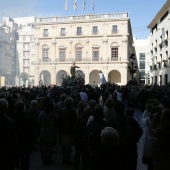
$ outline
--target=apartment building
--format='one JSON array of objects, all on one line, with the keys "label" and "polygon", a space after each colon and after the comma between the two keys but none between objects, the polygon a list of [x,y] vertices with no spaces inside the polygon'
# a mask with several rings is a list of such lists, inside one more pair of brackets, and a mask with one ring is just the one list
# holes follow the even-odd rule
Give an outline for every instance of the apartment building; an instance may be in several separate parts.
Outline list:
[{"label": "apartment building", "polygon": [[170,21],[170,0],[168,0],[156,15],[148,26],[148,27],[150,30],[150,47],[151,59],[150,70],[151,82],[152,84],[165,85],[170,81],[170,46],[169,42],[170,24],[169,19]]},{"label": "apartment building", "polygon": [[132,46],[133,42],[130,18],[128,17],[128,13],[111,13],[109,14],[88,15],[70,16],[56,17],[36,18],[35,24],[36,28],[35,37],[35,60],[31,63],[34,65],[35,77],[35,84],[37,85],[41,79],[44,84],[56,84],[61,85],[64,77],[70,74],[70,68],[73,62],[81,68],[77,70],[78,74],[85,77],[85,84],[100,84],[99,71],[102,70],[108,82],[125,85],[131,77],[128,70],[129,56],[134,52]]},{"label": "apartment building", "polygon": [[0,76],[4,79],[0,81],[0,86],[9,85],[14,85],[15,83],[15,49],[14,36],[15,38],[14,30],[16,25],[15,24],[11,24],[11,27],[7,25],[9,20],[3,20],[3,23],[0,27]]},{"label": "apartment building", "polygon": [[136,57],[139,73],[139,83],[142,87],[145,84],[150,85],[150,62],[151,58],[150,47],[150,37],[147,38],[149,39],[139,39],[139,40],[135,38],[134,39],[134,45],[135,49]]},{"label": "apartment building", "polygon": [[34,61],[35,55],[35,24],[34,26],[35,21],[35,17],[23,17],[19,18],[13,18],[14,22],[17,23],[18,27],[17,31],[18,37],[18,38],[16,42],[17,45],[16,50],[17,60],[18,58],[17,64],[17,68],[16,66],[17,72],[17,85],[24,85],[22,84],[29,85],[34,85],[34,67],[30,64]]}]

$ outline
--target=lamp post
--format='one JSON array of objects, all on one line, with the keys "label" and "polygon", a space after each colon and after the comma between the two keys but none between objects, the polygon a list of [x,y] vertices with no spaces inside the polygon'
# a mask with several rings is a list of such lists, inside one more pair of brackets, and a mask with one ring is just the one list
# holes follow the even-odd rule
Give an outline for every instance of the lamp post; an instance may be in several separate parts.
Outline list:
[{"label": "lamp post", "polygon": [[130,72],[132,76],[132,80],[133,80],[133,76],[136,71],[137,66],[133,65],[136,63],[134,63],[135,59],[135,56],[133,52],[129,58],[130,64],[130,66],[128,66],[129,70],[129,72]]}]

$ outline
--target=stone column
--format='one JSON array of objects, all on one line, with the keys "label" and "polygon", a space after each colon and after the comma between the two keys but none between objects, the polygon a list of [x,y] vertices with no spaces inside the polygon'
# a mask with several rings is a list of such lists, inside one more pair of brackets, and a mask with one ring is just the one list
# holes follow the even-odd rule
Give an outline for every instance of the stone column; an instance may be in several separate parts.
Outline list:
[{"label": "stone column", "polygon": [[39,75],[39,65],[40,59],[39,54],[39,50],[40,46],[39,48],[40,43],[37,41],[35,44],[35,52],[34,67],[35,72],[34,79],[34,85],[39,85],[39,78],[40,80]]}]

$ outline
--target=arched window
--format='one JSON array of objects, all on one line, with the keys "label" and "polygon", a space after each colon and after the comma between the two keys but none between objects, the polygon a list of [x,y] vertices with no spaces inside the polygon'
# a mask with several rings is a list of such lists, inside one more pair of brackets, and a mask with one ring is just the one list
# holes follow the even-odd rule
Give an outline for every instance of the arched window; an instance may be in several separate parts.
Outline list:
[{"label": "arched window", "polygon": [[44,45],[42,48],[42,58],[43,62],[45,62],[49,61],[49,46],[48,45]]},{"label": "arched window", "polygon": [[118,61],[118,51],[119,47],[118,49],[119,45],[115,42],[111,44],[111,61]]},{"label": "arched window", "polygon": [[83,48],[82,44],[77,44],[75,47],[75,61],[82,61],[82,48]]}]

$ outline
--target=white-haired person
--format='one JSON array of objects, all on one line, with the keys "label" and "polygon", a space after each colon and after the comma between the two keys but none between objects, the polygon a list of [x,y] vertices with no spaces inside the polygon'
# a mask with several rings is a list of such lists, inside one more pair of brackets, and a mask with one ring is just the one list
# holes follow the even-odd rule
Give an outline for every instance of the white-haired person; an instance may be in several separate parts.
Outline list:
[{"label": "white-haired person", "polygon": [[123,149],[120,147],[119,142],[119,135],[117,131],[114,128],[110,127],[106,127],[101,131],[101,135],[102,147],[95,155],[91,170],[114,170],[112,169],[121,170],[126,169],[126,158]]},{"label": "white-haired person", "polygon": [[8,103],[6,99],[2,98],[0,100],[0,169],[3,170],[14,170],[15,166],[16,148],[16,141],[17,143],[15,124],[7,115],[8,107]]}]

